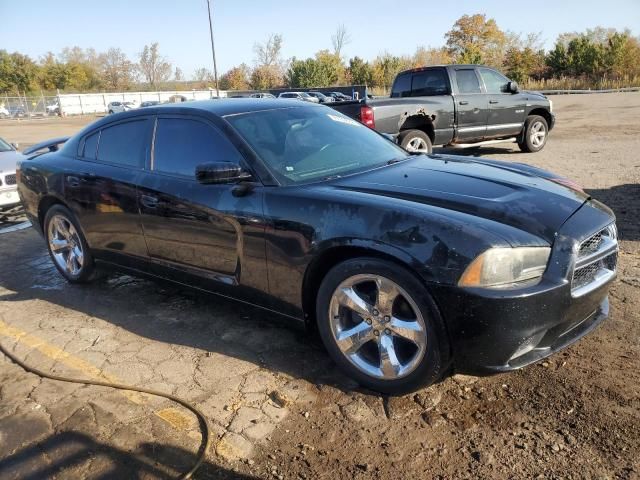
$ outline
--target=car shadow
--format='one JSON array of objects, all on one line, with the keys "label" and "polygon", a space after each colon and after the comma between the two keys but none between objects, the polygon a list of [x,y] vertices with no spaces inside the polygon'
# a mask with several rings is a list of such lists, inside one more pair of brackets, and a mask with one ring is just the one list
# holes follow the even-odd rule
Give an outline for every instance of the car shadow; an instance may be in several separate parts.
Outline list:
[{"label": "car shadow", "polygon": [[[3,235],[5,255],[0,258],[0,302],[13,302],[18,309],[21,301],[36,300],[50,303],[103,320],[142,337],[161,342],[186,346],[205,352],[213,352],[250,362],[264,368],[315,384],[328,384],[344,391],[359,389],[356,383],[341,373],[329,357],[316,334],[305,329],[302,323],[256,307],[159,280],[149,280],[115,272],[106,272],[88,285],[72,285],[64,281],[51,262],[42,238],[32,228]],[[16,265],[16,259],[23,259],[21,265]]]},{"label": "car shadow", "polygon": [[619,236],[620,240],[635,241],[640,240],[640,184],[622,184],[603,189],[587,189],[586,192],[594,198],[605,204],[615,212]]},{"label": "car shadow", "polygon": [[[42,440],[33,443],[0,460],[0,476],[7,479],[38,480],[60,476],[78,469],[90,468],[91,478],[102,479],[122,479],[139,478],[174,479],[181,473],[188,471],[196,463],[198,452],[193,452],[174,446],[169,446],[154,442],[141,443],[134,451],[128,451],[99,441],[83,433],[72,431],[64,431],[53,434]],[[205,461],[192,477],[195,479],[252,480],[258,477],[245,475]]]}]

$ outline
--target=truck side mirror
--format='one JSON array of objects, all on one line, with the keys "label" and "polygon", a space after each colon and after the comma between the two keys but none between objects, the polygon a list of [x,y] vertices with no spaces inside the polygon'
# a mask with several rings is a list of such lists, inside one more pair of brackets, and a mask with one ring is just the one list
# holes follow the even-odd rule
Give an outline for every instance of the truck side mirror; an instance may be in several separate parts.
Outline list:
[{"label": "truck side mirror", "polygon": [[516,81],[509,81],[507,85],[507,89],[509,93],[513,93],[514,94],[519,92],[519,87]]}]

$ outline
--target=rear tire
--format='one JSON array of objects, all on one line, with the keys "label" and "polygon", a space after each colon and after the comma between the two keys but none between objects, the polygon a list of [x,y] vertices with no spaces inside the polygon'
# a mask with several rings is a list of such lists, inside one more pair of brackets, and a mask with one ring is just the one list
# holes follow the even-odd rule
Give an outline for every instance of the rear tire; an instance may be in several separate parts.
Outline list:
[{"label": "rear tire", "polygon": [[366,388],[387,394],[400,395],[430,385],[442,378],[447,371],[449,363],[449,343],[442,320],[435,304],[422,283],[408,270],[394,263],[380,259],[363,257],[345,261],[332,268],[324,278],[318,292],[316,307],[318,331],[330,356],[344,372]]},{"label": "rear tire", "polygon": [[399,136],[399,142],[400,146],[409,152],[420,152],[428,154],[432,154],[432,142],[428,135],[423,131],[415,129],[412,129],[401,132]]},{"label": "rear tire", "polygon": [[519,147],[523,152],[530,153],[537,152],[543,149],[546,144],[549,132],[547,120],[543,117],[538,115],[532,115],[527,118],[525,123],[523,135],[518,142]]},{"label": "rear tire", "polygon": [[61,275],[70,283],[87,283],[92,279],[95,271],[95,263],[88,245],[80,227],[72,212],[64,206],[58,204],[51,207],[46,213],[43,226],[49,254],[55,266]]}]

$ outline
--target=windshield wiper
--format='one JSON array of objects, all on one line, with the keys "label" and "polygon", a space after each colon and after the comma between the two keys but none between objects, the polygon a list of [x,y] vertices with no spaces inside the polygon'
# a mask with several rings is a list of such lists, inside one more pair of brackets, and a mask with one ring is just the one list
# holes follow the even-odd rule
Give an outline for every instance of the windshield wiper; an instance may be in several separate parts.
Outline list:
[{"label": "windshield wiper", "polygon": [[398,163],[402,161],[406,160],[406,157],[402,157],[398,158],[395,158],[387,161],[386,164],[386,165],[390,165]]}]

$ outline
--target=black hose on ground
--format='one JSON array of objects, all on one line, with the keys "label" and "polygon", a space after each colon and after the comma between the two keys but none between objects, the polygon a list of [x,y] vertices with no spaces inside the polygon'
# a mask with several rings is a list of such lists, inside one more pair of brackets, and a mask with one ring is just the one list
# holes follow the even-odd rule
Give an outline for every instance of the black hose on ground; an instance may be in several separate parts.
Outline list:
[{"label": "black hose on ground", "polygon": [[123,390],[138,392],[161,397],[166,398],[183,406],[195,414],[199,421],[199,425],[202,435],[202,439],[197,461],[189,471],[177,477],[177,479],[184,480],[190,479],[194,473],[198,470],[204,461],[211,442],[211,436],[208,424],[205,416],[197,408],[186,401],[175,396],[154,390],[114,383],[84,379],[77,379],[56,375],[50,374],[25,364],[9,351],[0,343],[0,351],[12,361],[26,371],[41,377],[53,380],[71,383],[100,386]]}]

